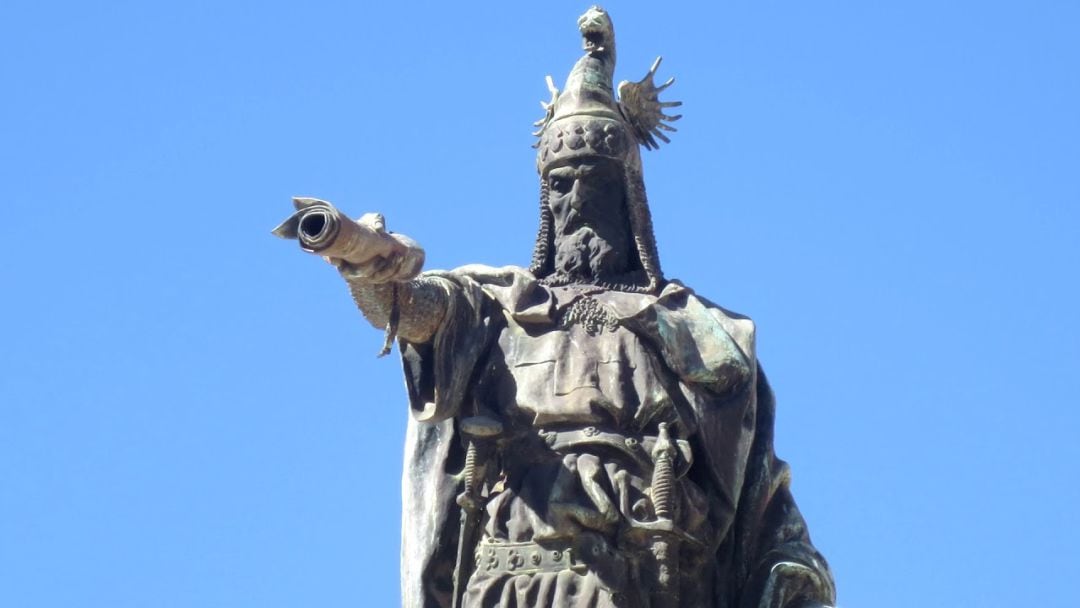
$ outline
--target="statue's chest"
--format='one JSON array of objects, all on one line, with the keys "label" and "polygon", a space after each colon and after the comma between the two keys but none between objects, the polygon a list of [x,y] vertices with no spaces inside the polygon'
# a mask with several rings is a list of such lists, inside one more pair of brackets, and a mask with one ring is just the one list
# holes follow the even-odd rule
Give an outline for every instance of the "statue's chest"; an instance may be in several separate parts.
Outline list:
[{"label": "statue's chest", "polygon": [[511,323],[501,333],[493,359],[501,370],[497,375],[500,379],[492,396],[507,415],[529,421],[535,426],[574,424],[600,425],[618,429],[643,426],[654,414],[669,404],[665,372],[650,349],[632,332],[620,326],[595,327],[584,322],[538,330]]}]

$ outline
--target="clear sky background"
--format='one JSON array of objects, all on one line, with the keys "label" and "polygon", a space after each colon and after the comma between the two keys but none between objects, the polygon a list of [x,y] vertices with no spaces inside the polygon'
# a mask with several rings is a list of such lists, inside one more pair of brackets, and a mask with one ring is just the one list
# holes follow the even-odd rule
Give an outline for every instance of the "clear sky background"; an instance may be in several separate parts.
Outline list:
[{"label": "clear sky background", "polygon": [[[548,72],[560,83],[581,51],[575,21],[588,3],[116,2],[6,2],[0,18],[0,164],[7,221],[0,222],[0,290],[0,607],[329,607],[397,605],[401,450],[407,412],[397,357],[375,359],[382,337],[360,317],[333,269],[268,232],[289,213],[292,194],[324,197],[354,215],[376,210],[427,248],[429,269],[470,263],[528,264],[536,226],[537,188],[531,132]],[[686,102],[674,143],[643,158],[664,270],[709,298],[757,320],[760,357],[778,396],[777,451],[794,466],[794,494],[836,576],[841,607],[1077,606],[1080,401],[1080,2],[820,2],[609,3],[620,49],[615,79],[638,79],[661,53],[661,76],[678,76],[669,98]]]}]

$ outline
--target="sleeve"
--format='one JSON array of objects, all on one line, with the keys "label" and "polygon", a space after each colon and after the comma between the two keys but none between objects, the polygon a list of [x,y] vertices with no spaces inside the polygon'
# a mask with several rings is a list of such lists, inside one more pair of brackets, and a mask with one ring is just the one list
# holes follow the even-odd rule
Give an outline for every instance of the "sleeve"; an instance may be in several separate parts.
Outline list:
[{"label": "sleeve", "polygon": [[459,527],[455,498],[459,489],[464,450],[458,438],[455,418],[468,398],[475,370],[498,333],[492,317],[494,308],[477,282],[467,277],[443,273],[427,273],[447,292],[448,309],[444,321],[428,343],[417,344],[399,340],[410,409],[405,445],[402,484],[402,529],[401,572],[402,606],[406,608],[442,608],[451,606],[452,575],[455,559],[455,545]]},{"label": "sleeve", "polygon": [[480,285],[471,278],[440,273],[429,274],[447,292],[447,310],[443,321],[430,342],[419,344],[399,340],[406,386],[412,415],[419,422],[436,423],[455,416],[466,397],[475,367],[498,333],[492,322],[491,304]]},{"label": "sleeve", "polygon": [[835,601],[835,586],[825,558],[812,545],[807,528],[790,492],[790,470],[785,462],[776,457],[773,447],[773,433],[775,402],[767,381],[759,366],[756,434],[750,453],[745,482],[730,540],[731,563],[734,567],[728,575],[727,587],[732,606],[743,608],[798,608],[833,605]]}]

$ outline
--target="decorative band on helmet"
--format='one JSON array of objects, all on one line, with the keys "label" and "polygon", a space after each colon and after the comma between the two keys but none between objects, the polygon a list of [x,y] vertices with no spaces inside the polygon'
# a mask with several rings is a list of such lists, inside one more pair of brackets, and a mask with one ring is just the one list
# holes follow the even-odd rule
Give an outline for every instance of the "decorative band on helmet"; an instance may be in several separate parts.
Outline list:
[{"label": "decorative band on helmet", "polygon": [[538,168],[542,174],[548,169],[570,159],[585,157],[603,157],[624,161],[632,147],[637,145],[621,122],[604,117],[592,117],[580,115],[554,121],[546,126],[539,143],[537,160]]}]

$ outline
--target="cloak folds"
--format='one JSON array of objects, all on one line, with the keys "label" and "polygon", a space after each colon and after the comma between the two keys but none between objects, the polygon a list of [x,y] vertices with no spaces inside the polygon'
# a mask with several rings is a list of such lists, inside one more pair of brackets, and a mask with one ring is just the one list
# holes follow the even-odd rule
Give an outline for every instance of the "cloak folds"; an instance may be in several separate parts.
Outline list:
[{"label": "cloak folds", "polygon": [[[789,467],[773,453],[774,398],[754,356],[754,323],[704,300],[677,282],[670,282],[659,296],[608,292],[598,295],[625,326],[654,348],[662,362],[679,378],[683,419],[690,420],[694,464],[689,474],[710,493],[710,517],[720,539],[714,550],[711,600],[701,598],[714,608],[787,608],[833,604],[836,592],[826,562],[811,544],[804,522],[789,492]],[[447,317],[431,342],[423,344],[400,343],[411,413],[406,435],[403,480],[403,524],[401,564],[402,607],[410,608],[450,607],[459,520],[455,498],[460,489],[464,452],[454,418],[469,398],[485,357],[510,319],[521,324],[552,322],[557,306],[553,293],[522,268],[468,266],[449,272],[430,272],[450,295]]]}]

